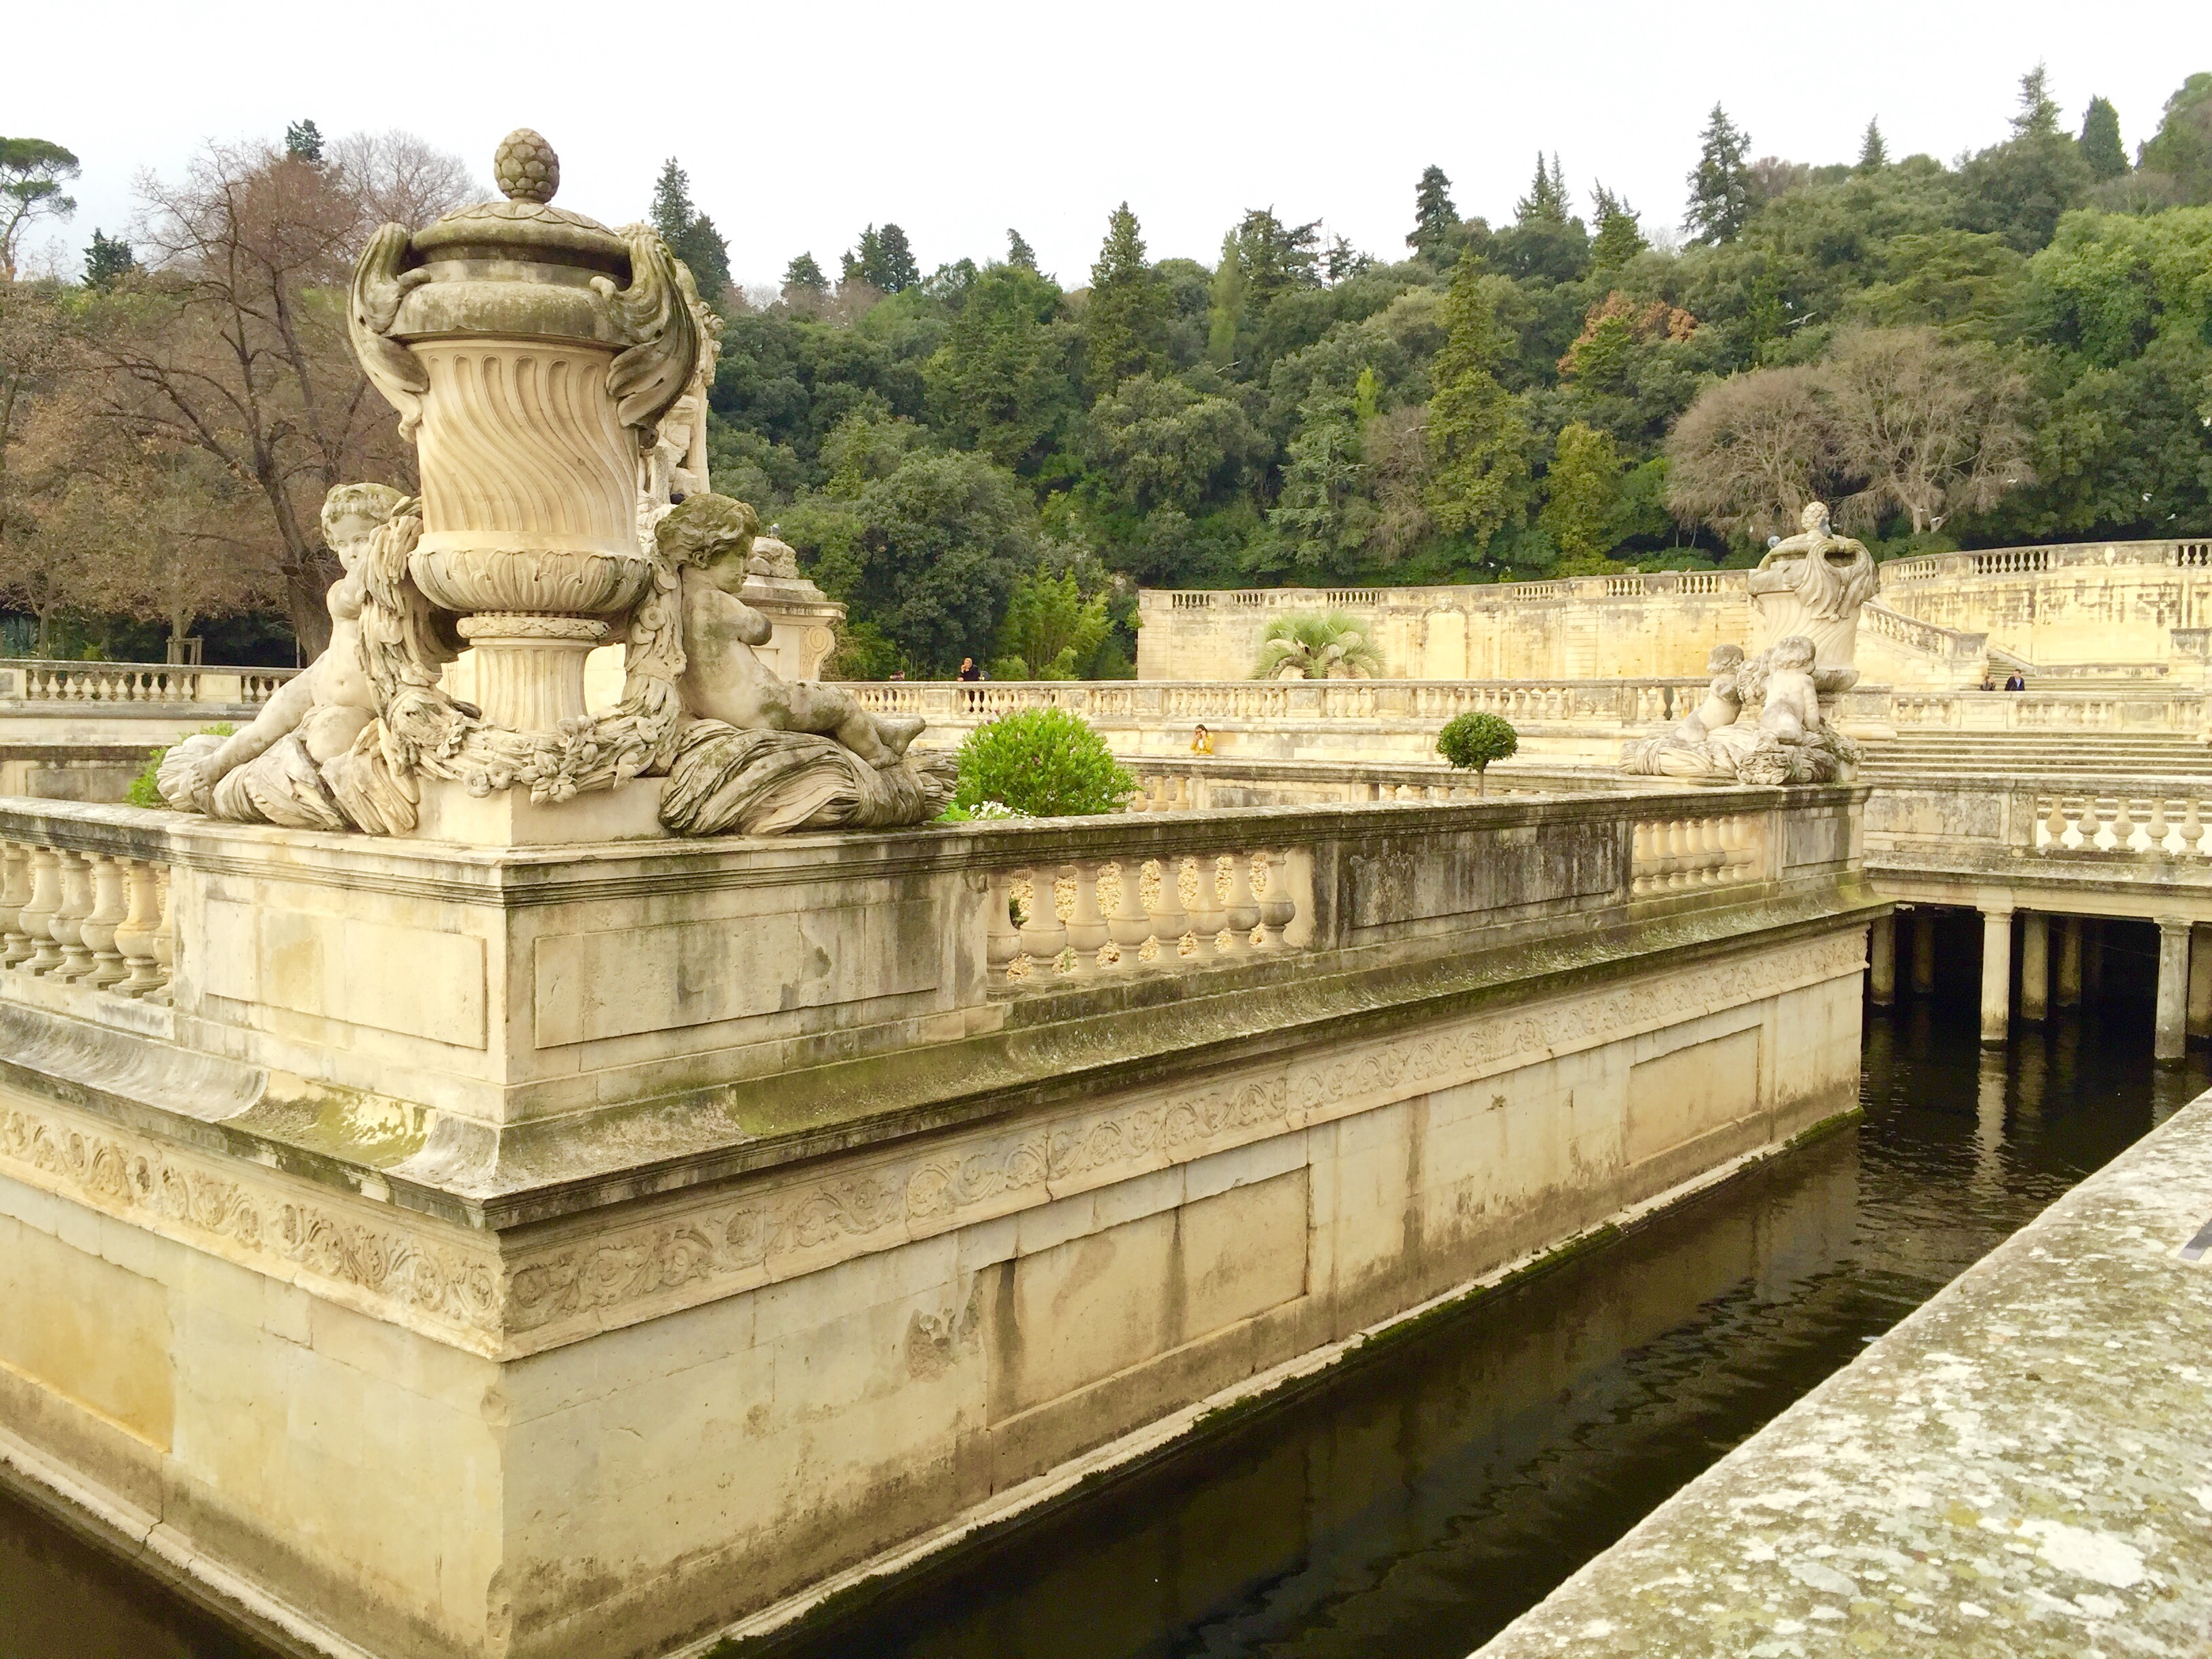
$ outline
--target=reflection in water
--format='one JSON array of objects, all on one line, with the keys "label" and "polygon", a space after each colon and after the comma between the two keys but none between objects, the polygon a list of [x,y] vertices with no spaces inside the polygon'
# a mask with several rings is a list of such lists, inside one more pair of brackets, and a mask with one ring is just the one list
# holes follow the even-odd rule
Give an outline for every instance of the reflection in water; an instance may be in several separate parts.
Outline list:
[{"label": "reflection in water", "polygon": [[[1280,1659],[1458,1659],[2069,1187],[2206,1085],[2203,1064],[2154,1074],[2145,1009],[2091,1010],[1984,1056],[1972,1000],[1869,1014],[1862,1124],[1574,1262],[1409,1337],[1316,1393],[1255,1418],[1070,1509],[941,1565],[833,1629],[794,1634],[765,1650],[799,1659],[1167,1659],[1195,1655]],[[252,1650],[219,1644],[121,1568],[106,1566],[30,1517],[0,1505],[0,1655],[231,1659]]]}]

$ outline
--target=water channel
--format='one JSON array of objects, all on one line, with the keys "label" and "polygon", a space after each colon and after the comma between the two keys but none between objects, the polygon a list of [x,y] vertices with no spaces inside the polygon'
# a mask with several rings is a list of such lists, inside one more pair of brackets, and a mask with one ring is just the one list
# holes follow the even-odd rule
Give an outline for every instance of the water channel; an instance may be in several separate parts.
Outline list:
[{"label": "water channel", "polygon": [[[1978,1048],[1970,978],[1934,999],[1868,1017],[1861,1124],[1667,1215],[1607,1246],[1426,1327],[1307,1394],[892,1589],[839,1624],[742,1650],[789,1659],[1458,1659],[2064,1191],[2212,1082],[2204,1054],[2163,1072],[2151,1066],[2148,1006],[2121,994],[1984,1055]],[[265,1656],[32,1510],[0,1497],[0,1659],[265,1659]],[[2113,963],[2115,989],[2148,981]]]}]

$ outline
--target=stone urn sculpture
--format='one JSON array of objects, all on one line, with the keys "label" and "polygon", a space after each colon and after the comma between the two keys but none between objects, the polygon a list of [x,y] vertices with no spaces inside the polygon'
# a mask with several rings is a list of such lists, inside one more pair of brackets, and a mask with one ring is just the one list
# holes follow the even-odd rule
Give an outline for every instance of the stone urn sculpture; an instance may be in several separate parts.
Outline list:
[{"label": "stone urn sculpture", "polygon": [[477,650],[477,696],[487,722],[515,732],[545,732],[586,717],[583,660],[651,586],[651,565],[637,538],[637,483],[641,453],[651,447],[659,420],[692,380],[701,347],[696,319],[665,245],[642,226],[622,234],[550,204],[559,184],[559,160],[543,137],[524,128],[498,147],[494,173],[506,199],[465,207],[418,231],[388,224],[373,237],[355,272],[349,321],[354,345],[374,384],[399,412],[402,434],[416,440],[422,483],[422,532],[407,568],[424,596],[458,616],[458,632]]},{"label": "stone urn sculpture", "polygon": [[1800,533],[1774,544],[1748,579],[1754,622],[1752,650],[1757,653],[1791,636],[1809,639],[1816,653],[1813,677],[1824,706],[1856,682],[1856,635],[1860,612],[1876,589],[1877,576],[1873,559],[1863,543],[1833,533],[1825,504],[1814,501],[1802,510]]}]

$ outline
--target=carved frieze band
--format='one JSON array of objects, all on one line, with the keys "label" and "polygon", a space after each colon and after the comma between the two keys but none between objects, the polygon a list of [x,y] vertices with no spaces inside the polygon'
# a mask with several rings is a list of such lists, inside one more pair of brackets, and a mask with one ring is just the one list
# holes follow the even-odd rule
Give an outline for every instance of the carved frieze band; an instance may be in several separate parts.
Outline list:
[{"label": "carved frieze band", "polygon": [[893,1156],[828,1181],[794,1182],[574,1244],[531,1251],[517,1258],[508,1281],[504,1322],[511,1338],[531,1348],[817,1269],[872,1249],[926,1237],[1220,1151],[1763,1000],[1857,971],[1864,965],[1864,938],[1856,931],[1506,1015],[1487,1015],[1417,1034],[1286,1061],[1264,1076],[1085,1112],[921,1155]]},{"label": "carved frieze band", "polygon": [[295,1279],[330,1298],[486,1353],[498,1346],[497,1256],[489,1243],[477,1250],[443,1243],[404,1224],[371,1224],[297,1197],[252,1175],[235,1179],[211,1164],[147,1138],[80,1126],[62,1115],[12,1103],[0,1106],[0,1171],[27,1184],[288,1280]]}]

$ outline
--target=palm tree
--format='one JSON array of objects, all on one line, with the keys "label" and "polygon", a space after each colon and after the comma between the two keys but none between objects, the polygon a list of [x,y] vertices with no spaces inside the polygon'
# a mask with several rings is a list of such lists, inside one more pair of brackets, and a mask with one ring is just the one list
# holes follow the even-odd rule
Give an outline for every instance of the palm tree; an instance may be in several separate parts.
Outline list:
[{"label": "palm tree", "polygon": [[1354,620],[1340,612],[1291,612],[1273,619],[1266,629],[1252,676],[1255,679],[1342,679],[1380,677],[1382,665],[1380,655]]}]

